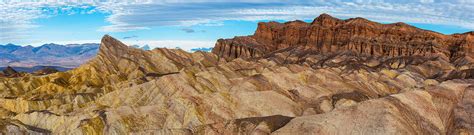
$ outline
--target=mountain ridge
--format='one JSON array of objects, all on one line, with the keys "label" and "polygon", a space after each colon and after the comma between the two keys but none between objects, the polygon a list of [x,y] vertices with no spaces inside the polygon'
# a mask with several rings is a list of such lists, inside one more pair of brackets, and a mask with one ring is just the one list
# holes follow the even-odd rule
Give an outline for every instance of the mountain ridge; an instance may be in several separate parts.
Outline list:
[{"label": "mountain ridge", "polygon": [[[29,68],[37,66],[54,66],[63,67],[68,69],[77,67],[82,64],[93,58],[99,50],[99,44],[92,43],[80,44],[70,44],[62,45],[53,43],[49,43],[41,46],[35,47],[29,45],[27,46],[13,45],[15,44],[0,45],[0,66],[11,66],[25,68]],[[139,46],[134,44],[133,47],[138,48],[145,50],[150,50],[155,49],[147,45]],[[202,49],[207,51],[212,49],[207,48],[195,48],[191,50],[197,50]]]},{"label": "mountain ridge", "polygon": [[41,65],[54,66],[58,66],[68,68],[73,68],[78,66],[93,57],[98,50],[99,44],[78,44],[62,45],[50,43],[51,44],[45,44],[41,46],[36,47],[30,46],[20,46],[11,44],[5,45],[0,45],[0,55],[6,56],[1,58],[0,59],[0,65],[4,66],[27,67],[32,67]]},{"label": "mountain ridge", "polygon": [[[338,19],[326,14],[322,14],[311,23],[307,23],[300,21],[293,21],[284,23],[272,22],[265,23],[261,22],[253,35],[249,36],[237,37],[233,39],[219,39],[215,48],[211,51],[222,57],[230,59],[239,57],[246,58],[262,56],[270,52],[290,47],[300,47],[324,53],[342,50],[357,51],[371,55],[382,56],[423,55],[427,55],[440,52],[446,57],[453,56],[449,52],[451,46],[461,46],[465,54],[473,58],[474,52],[472,45],[474,41],[470,36],[472,32],[461,34],[445,35],[438,33],[417,28],[404,23],[382,24],[362,18],[352,18],[345,20]],[[426,53],[427,51],[432,53]]]}]

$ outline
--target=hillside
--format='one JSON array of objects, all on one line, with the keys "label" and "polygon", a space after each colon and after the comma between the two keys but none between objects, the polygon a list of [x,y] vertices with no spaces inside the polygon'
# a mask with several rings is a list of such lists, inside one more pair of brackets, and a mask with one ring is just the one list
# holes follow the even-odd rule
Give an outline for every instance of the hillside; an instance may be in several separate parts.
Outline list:
[{"label": "hillside", "polygon": [[162,49],[144,50],[131,47],[108,35],[103,36],[97,55],[86,63],[72,70],[41,76],[26,75],[22,77],[10,78],[0,78],[0,114],[0,131],[7,133],[99,134],[304,134],[468,134],[473,132],[474,100],[474,69],[472,56],[473,38],[471,34],[444,35],[416,28],[402,23],[390,24],[380,24],[360,18],[341,20],[323,14],[310,24],[298,21],[285,23],[260,23],[255,35],[218,40],[212,52],[199,51],[191,53],[178,49]]}]

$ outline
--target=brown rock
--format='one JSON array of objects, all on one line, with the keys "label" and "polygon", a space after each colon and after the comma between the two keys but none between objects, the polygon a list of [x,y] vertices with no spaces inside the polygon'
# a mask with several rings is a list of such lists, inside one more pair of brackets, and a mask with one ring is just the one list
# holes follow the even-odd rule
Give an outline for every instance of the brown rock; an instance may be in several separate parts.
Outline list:
[{"label": "brown rock", "polygon": [[259,23],[254,35],[243,37],[237,37],[233,39],[219,39],[215,47],[212,52],[222,57],[230,59],[237,58],[246,58],[263,56],[275,51],[291,47],[297,47],[314,51],[320,53],[326,53],[342,51],[349,51],[376,56],[410,56],[417,55],[424,56],[441,55],[453,61],[465,56],[473,57],[474,35],[472,32],[463,34],[445,35],[430,31],[419,29],[404,23],[382,24],[370,21],[363,18],[354,18],[342,20],[332,17],[327,14],[322,14],[311,23],[307,23],[300,21],[295,21],[283,23],[272,22],[264,23]]}]

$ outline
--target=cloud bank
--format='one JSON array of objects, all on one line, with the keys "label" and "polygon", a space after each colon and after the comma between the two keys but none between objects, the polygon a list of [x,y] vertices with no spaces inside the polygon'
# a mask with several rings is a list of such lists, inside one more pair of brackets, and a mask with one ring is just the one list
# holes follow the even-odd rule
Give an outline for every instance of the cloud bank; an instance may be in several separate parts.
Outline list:
[{"label": "cloud bank", "polygon": [[214,46],[215,42],[216,41],[206,41],[186,40],[137,40],[123,40],[122,42],[130,46],[132,45],[136,45],[141,46],[147,45],[151,48],[157,48],[180,49],[191,52],[193,50],[191,49],[200,48],[206,48]]},{"label": "cloud bank", "polygon": [[[59,13],[63,13],[74,14],[79,13],[88,14],[96,12],[103,12],[111,14],[105,19],[110,25],[101,27],[98,31],[111,32],[121,32],[151,29],[152,27],[177,25],[186,27],[198,25],[205,25],[210,26],[219,25],[223,25],[222,21],[231,20],[256,21],[263,20],[304,20],[313,19],[322,13],[327,13],[341,18],[362,17],[381,22],[401,22],[435,24],[459,26],[469,29],[474,29],[474,0],[421,0],[417,1],[409,0],[319,0],[310,1],[302,0],[285,1],[251,0],[235,2],[228,0],[215,0],[211,1],[205,0],[183,1],[179,0],[169,1],[148,1],[144,0],[136,1],[127,1],[99,2],[91,0],[84,2],[57,1],[41,2],[18,2],[7,0],[0,1],[0,40],[5,40],[20,39],[28,35],[28,30],[39,26],[34,23],[36,19],[49,17]],[[78,8],[84,10],[73,10]],[[186,32],[193,29],[187,29]]]}]

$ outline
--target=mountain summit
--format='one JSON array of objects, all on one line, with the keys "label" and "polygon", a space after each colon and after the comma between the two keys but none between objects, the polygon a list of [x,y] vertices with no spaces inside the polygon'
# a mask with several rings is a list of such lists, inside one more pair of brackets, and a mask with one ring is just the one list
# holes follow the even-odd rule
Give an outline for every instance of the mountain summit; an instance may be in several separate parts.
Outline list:
[{"label": "mountain summit", "polygon": [[17,71],[12,68],[12,67],[9,66],[3,70],[3,74],[7,76],[10,76],[19,73]]},{"label": "mountain summit", "polygon": [[73,68],[78,66],[84,63],[88,60],[96,55],[99,45],[97,44],[78,44],[60,45],[51,43],[49,44],[45,44],[41,46],[36,47],[30,46],[21,46],[10,44],[4,45],[0,45],[0,67],[3,66],[9,65],[17,67],[23,67],[46,66],[56,66],[68,68]]}]

